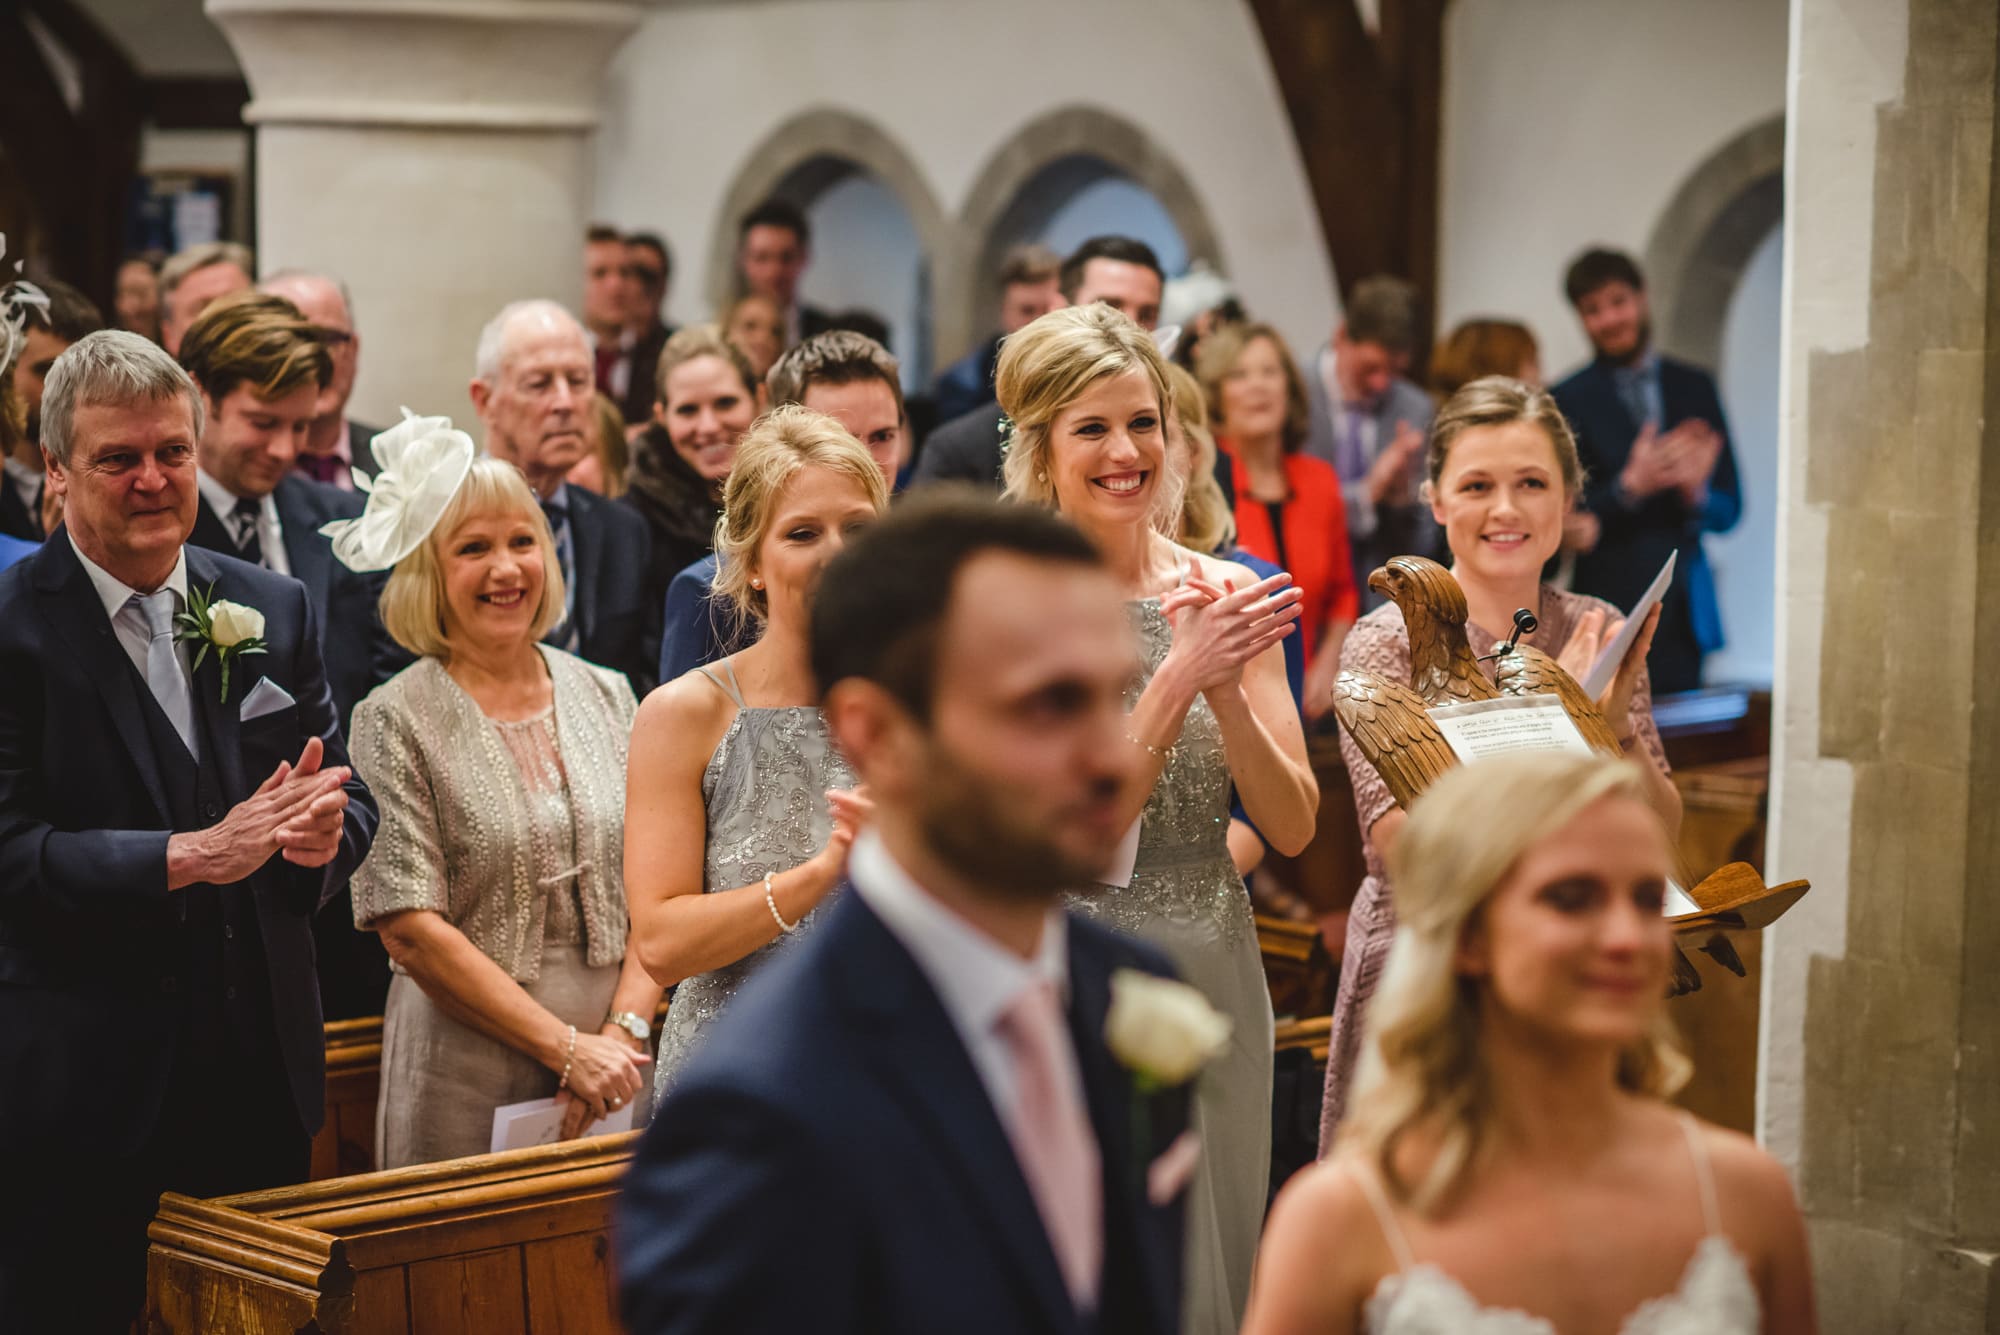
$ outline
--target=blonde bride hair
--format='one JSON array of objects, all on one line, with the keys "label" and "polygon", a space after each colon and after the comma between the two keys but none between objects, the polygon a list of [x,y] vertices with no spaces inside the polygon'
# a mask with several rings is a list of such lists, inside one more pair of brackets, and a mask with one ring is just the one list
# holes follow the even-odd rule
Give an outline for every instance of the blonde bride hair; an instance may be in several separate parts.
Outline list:
[{"label": "blonde bride hair", "polygon": [[[1418,801],[1387,859],[1397,915],[1396,935],[1380,986],[1369,1006],[1349,1115],[1339,1131],[1339,1146],[1363,1154],[1398,1199],[1426,1213],[1437,1208],[1475,1163],[1487,1140],[1491,1115],[1489,1070],[1480,1045],[1481,988],[1460,973],[1456,959],[1465,934],[1519,859],[1603,797],[1620,796],[1644,803],[1643,776],[1633,763],[1595,755],[1541,752],[1490,758],[1446,772]],[[1680,1088],[1691,1071],[1661,1004],[1647,1035],[1621,1053],[1616,1076],[1622,1089],[1663,1098]],[[1420,1179],[1411,1182],[1397,1167],[1397,1152],[1407,1136],[1421,1129],[1436,1149]]]},{"label": "blonde bride hair", "polygon": [[[1172,403],[1166,364],[1150,334],[1110,306],[1097,303],[1051,311],[1005,339],[995,375],[996,397],[1013,427],[1003,467],[1004,498],[1058,508],[1049,462],[1051,429],[1054,419],[1100,380],[1137,371],[1145,373],[1160,409],[1160,428],[1165,440]],[[1177,477],[1165,476],[1155,490],[1158,527],[1168,534],[1178,531],[1182,496]]]}]

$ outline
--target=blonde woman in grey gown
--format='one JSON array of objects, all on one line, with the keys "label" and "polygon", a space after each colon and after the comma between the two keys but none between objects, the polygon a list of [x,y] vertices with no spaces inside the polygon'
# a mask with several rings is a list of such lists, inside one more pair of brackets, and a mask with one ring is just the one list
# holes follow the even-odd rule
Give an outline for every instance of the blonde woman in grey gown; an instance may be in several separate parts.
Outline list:
[{"label": "blonde woman in grey gown", "polygon": [[1294,854],[1312,838],[1317,799],[1298,716],[1286,683],[1280,640],[1294,631],[1300,597],[1285,575],[1262,581],[1241,566],[1190,552],[1163,535],[1179,529],[1182,505],[1178,470],[1169,463],[1164,410],[1171,402],[1165,365],[1147,334],[1101,304],[1054,312],[1009,338],[998,367],[998,395],[1015,428],[1004,472],[1010,498],[1053,505],[1092,537],[1129,590],[1144,669],[1132,688],[1129,743],[1144,754],[1150,783],[1133,797],[1140,837],[1131,873],[1080,897],[1075,906],[1164,948],[1182,975],[1234,1021],[1231,1045],[1198,1079],[1193,1120],[1203,1148],[1188,1200],[1183,1329],[1195,1335],[1235,1331],[1245,1306],[1269,1182],[1272,1015],[1248,897],[1226,845],[1232,781],[1254,823],[1273,847]]},{"label": "blonde woman in grey gown", "polygon": [[[508,462],[474,462],[428,538],[396,564],[383,600],[387,628],[420,660],[365,698],[354,714],[352,749],[356,772],[367,775],[382,812],[377,840],[351,882],[356,925],[380,933],[394,969],[385,1011],[376,1135],[377,1166],[384,1169],[486,1153],[496,1107],[554,1095],[565,1105],[564,1138],[628,1104],[643,1115],[645,1031],[662,991],[631,958],[619,857],[623,835],[623,768],[635,701],[624,677],[539,642],[565,606],[560,566],[548,524],[521,474]],[[371,496],[371,513],[405,489],[400,476]]]},{"label": "blonde woman in grey gown", "polygon": [[887,482],[867,451],[833,419],[796,405],[769,412],[743,437],[725,493],[715,586],[718,597],[764,624],[753,647],[659,687],[640,707],[629,767],[624,867],[638,954],[655,981],[675,987],[657,1053],[656,1100],[698,1047],[713,1018],[745,980],[812,926],[818,906],[845,876],[847,849],[866,811],[821,719],[806,646],[810,597],[820,573],[852,533],[887,509]]}]

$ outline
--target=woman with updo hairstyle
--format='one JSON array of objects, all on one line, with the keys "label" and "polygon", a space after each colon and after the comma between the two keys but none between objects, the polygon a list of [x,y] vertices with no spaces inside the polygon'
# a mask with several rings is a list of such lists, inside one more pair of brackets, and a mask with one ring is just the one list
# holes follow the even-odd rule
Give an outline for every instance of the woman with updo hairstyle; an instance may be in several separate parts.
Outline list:
[{"label": "woman with updo hairstyle", "polygon": [[640,706],[629,766],[625,869],[638,956],[655,981],[675,988],[657,1054],[657,1095],[663,1093],[739,985],[816,921],[816,909],[844,877],[848,849],[867,811],[822,721],[808,651],[809,610],[820,574],[853,534],[887,511],[887,482],[867,450],[831,418],[794,404],[759,418],[740,446],[716,532],[715,597],[763,628],[754,645],[659,687]]},{"label": "woman with updo hairstyle", "polygon": [[1249,323],[1226,326],[1204,341],[1196,367],[1230,480],[1238,539],[1245,549],[1294,573],[1302,592],[1300,631],[1306,660],[1305,707],[1308,718],[1317,718],[1327,708],[1344,638],[1360,609],[1340,479],[1331,464],[1302,451],[1311,425],[1304,383],[1282,337],[1271,325]]},{"label": "woman with updo hairstyle", "polygon": [[[1451,549],[1451,572],[1466,596],[1471,651],[1484,660],[1510,631],[1517,608],[1534,612],[1539,628],[1522,638],[1556,657],[1579,680],[1623,626],[1621,614],[1607,603],[1543,583],[1542,569],[1561,541],[1564,519],[1582,494],[1583,477],[1573,434],[1548,392],[1496,375],[1471,382],[1441,407],[1430,431],[1423,494]],[[1339,740],[1353,788],[1368,873],[1351,908],[1333,1016],[1321,1129],[1322,1154],[1330,1147],[1358,1061],[1361,1018],[1389,951],[1396,923],[1385,859],[1406,818],[1377,772],[1344,729]],[[1640,761],[1646,796],[1672,833],[1679,829],[1681,807],[1651,710],[1651,688],[1644,662],[1658,614],[1656,608],[1628,651],[1599,705],[1625,750]],[[1389,602],[1360,618],[1346,640],[1341,665],[1408,683],[1412,672],[1408,636],[1399,607]]]},{"label": "woman with updo hairstyle", "polygon": [[657,362],[657,396],[653,421],[632,440],[627,493],[622,500],[648,522],[651,544],[642,593],[642,645],[645,663],[658,663],[666,593],[675,574],[711,553],[724,490],[740,441],[758,413],[760,380],[743,353],[713,325],[683,327],[668,339]]},{"label": "woman with updo hairstyle", "polygon": [[1667,1335],[1812,1335],[1816,1324],[1804,1225],[1784,1171],[1747,1137],[1706,1124],[1666,1103],[1689,1073],[1664,1010],[1674,945],[1663,907],[1673,855],[1644,764],[1587,754],[1536,752],[1489,758],[1447,772],[1420,798],[1390,856],[1401,925],[1371,1009],[1349,1115],[1329,1158],[1295,1176],[1278,1197],[1265,1238],[1245,1335],[1552,1335],[1557,1330]]},{"label": "woman with updo hairstyle", "polygon": [[1243,566],[1189,550],[1165,535],[1181,531],[1181,475],[1169,457],[1171,394],[1166,366],[1150,336],[1114,309],[1096,303],[1046,314],[1005,341],[996,376],[997,397],[1014,426],[1003,474],[1010,499],[1053,506],[1092,538],[1129,597],[1142,655],[1142,677],[1132,688],[1127,738],[1143,781],[1134,789],[1131,816],[1139,821],[1136,862],[1072,905],[1165,949],[1181,975],[1234,1021],[1229,1047],[1199,1075],[1194,1091],[1193,1122],[1203,1147],[1187,1199],[1184,1330],[1234,1330],[1243,1310],[1269,1178],[1272,1017],[1250,903],[1227,846],[1232,781],[1251,822],[1271,846],[1295,855],[1312,837],[1317,799],[1298,713],[1286,684],[1280,640],[1293,633],[1299,595],[1284,574],[1261,580]]}]

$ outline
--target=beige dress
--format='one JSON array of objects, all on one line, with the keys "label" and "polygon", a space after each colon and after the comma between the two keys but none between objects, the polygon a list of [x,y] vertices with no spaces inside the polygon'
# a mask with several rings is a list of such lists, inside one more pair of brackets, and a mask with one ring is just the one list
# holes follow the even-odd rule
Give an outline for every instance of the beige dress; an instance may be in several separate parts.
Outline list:
[{"label": "beige dress", "polygon": [[[422,660],[377,690],[356,708],[352,751],[356,771],[369,783],[382,813],[376,840],[352,882],[355,919],[364,928],[393,912],[422,908],[438,912],[506,971],[538,1003],[583,1034],[602,1027],[617,983],[627,935],[622,866],[625,761],[636,701],[624,677],[543,645],[555,699],[538,717],[517,721],[489,719],[435,659]],[[555,1094],[558,1075],[532,1058],[446,1015],[407,973],[393,973],[385,1013],[376,1137],[377,1166],[384,1169],[486,1153],[496,1107]]]},{"label": "beige dress", "polygon": [[[1366,1004],[1374,992],[1392,944],[1396,919],[1383,857],[1372,841],[1372,826],[1395,805],[1386,785],[1344,729],[1339,740],[1353,790],[1368,872],[1350,911],[1333,1015],[1321,1120],[1320,1155],[1326,1157],[1345,1112],[1349,1086],[1359,1060]],[[1408,683],[1412,672],[1407,634],[1400,609],[1391,602],[1357,620],[1343,645],[1342,669],[1371,671],[1387,679]],[[1595,606],[1614,618],[1623,615],[1604,601],[1546,585],[1541,588],[1540,626],[1522,640],[1549,653],[1559,653],[1583,613]],[[1642,672],[1630,704],[1628,716],[1644,754],[1664,773],[1669,768],[1652,714],[1650,677]],[[1475,656],[1492,655],[1501,639],[1473,624],[1466,625],[1467,637]]]}]

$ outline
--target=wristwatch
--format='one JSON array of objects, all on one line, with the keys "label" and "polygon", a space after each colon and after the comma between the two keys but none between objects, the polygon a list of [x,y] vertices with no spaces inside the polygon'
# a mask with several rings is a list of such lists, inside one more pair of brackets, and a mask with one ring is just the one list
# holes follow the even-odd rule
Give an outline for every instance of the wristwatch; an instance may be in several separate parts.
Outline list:
[{"label": "wristwatch", "polygon": [[644,1042],[649,1039],[651,1032],[651,1025],[645,1018],[628,1011],[614,1012],[607,1016],[606,1023],[615,1025],[624,1030],[637,1041]]}]

